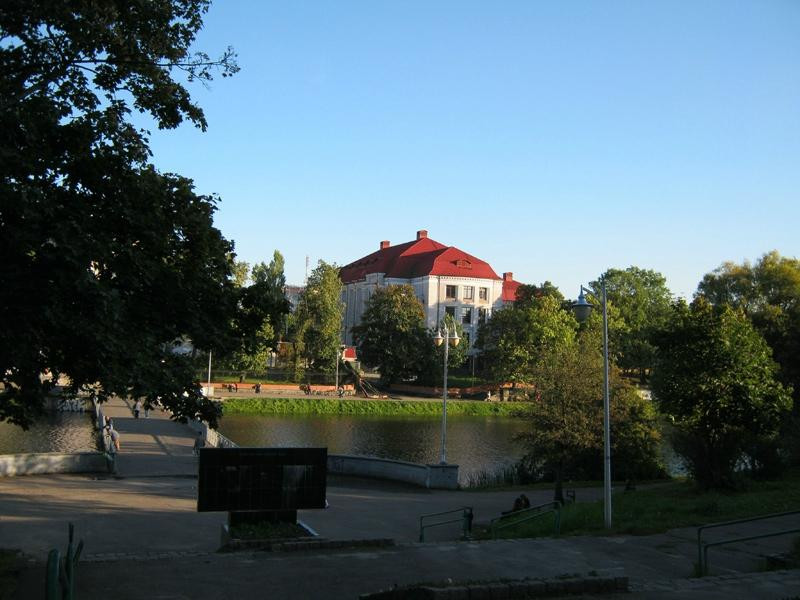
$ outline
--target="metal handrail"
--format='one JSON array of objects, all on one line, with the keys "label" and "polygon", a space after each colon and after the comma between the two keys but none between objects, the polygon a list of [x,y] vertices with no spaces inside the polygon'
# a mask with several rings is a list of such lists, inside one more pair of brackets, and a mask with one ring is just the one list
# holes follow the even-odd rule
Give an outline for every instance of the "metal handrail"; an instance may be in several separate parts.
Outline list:
[{"label": "metal handrail", "polygon": [[[466,539],[471,531],[473,518],[473,508],[469,506],[465,506],[457,509],[424,515],[420,516],[420,532],[419,541],[424,543],[425,529],[458,522],[462,522],[463,535]],[[423,523],[424,519],[434,517],[456,514],[461,512],[461,518],[450,519],[427,524]]]},{"label": "metal handrail", "polygon": [[[512,512],[495,518],[490,521],[490,529],[493,540],[498,530],[523,523],[550,513],[555,513],[555,519],[554,526],[556,535],[560,535],[560,515],[561,503],[557,501],[553,501]],[[505,519],[514,519],[504,523],[499,523]],[[545,508],[549,508],[549,510],[540,510]],[[523,516],[523,518],[515,518],[515,517]]]},{"label": "metal handrail", "polygon": [[73,600],[75,596],[76,569],[85,543],[81,539],[75,548],[74,543],[74,525],[69,522],[69,534],[67,550],[63,559],[57,549],[53,549],[49,552],[46,570],[46,600]]},{"label": "metal handrail", "polygon": [[748,518],[717,523],[707,524],[699,527],[697,531],[698,549],[698,563],[699,575],[703,576],[707,574],[708,567],[707,560],[708,548],[741,541],[748,541],[761,538],[772,537],[798,532],[800,529],[786,530],[753,536],[737,538],[732,538],[716,542],[712,542],[705,544],[702,543],[702,532],[708,529],[752,522],[791,515],[800,514],[800,511],[786,511],[788,512],[776,513]]}]

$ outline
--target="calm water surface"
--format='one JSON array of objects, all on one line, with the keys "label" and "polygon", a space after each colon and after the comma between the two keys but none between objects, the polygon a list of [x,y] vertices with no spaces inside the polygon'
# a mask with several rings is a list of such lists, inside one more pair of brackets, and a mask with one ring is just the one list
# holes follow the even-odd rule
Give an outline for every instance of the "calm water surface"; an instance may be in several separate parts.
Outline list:
[{"label": "calm water surface", "polygon": [[28,453],[41,452],[72,452],[93,451],[97,449],[97,445],[89,413],[55,412],[47,413],[27,431],[6,422],[0,422],[0,454]]},{"label": "calm water surface", "polygon": [[[254,416],[230,415],[221,419],[219,431],[241,446],[302,447],[327,447],[329,453],[370,456],[421,463],[438,463],[440,459],[441,435],[441,417],[382,417],[339,415],[270,415]],[[459,464],[460,479],[464,480],[469,473],[488,470],[512,463],[523,454],[521,445],[513,441],[513,436],[525,429],[526,423],[512,418],[488,417],[447,417],[447,462]]]}]

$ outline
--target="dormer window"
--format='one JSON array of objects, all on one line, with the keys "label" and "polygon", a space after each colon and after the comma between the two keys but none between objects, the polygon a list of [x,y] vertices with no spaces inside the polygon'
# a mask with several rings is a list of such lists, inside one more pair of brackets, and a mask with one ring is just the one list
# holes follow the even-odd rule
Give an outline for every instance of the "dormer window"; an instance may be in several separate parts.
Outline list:
[{"label": "dormer window", "polygon": [[470,269],[472,269],[472,263],[469,261],[465,259],[459,259],[455,261],[454,260],[455,265],[459,268]]}]

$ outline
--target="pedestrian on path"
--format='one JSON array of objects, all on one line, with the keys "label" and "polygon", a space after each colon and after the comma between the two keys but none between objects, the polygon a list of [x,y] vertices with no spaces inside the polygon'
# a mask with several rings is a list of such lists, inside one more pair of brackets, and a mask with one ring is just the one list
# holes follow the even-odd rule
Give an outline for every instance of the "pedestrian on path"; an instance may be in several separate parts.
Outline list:
[{"label": "pedestrian on path", "polygon": [[200,449],[205,446],[205,440],[202,432],[198,432],[194,443],[193,452],[194,456],[199,456]]},{"label": "pedestrian on path", "polygon": [[144,406],[144,418],[149,418],[150,406],[149,402],[146,402]]},{"label": "pedestrian on path", "polygon": [[134,405],[133,410],[134,418],[138,419],[139,417],[140,412],[142,408],[142,403],[140,399],[137,399]]},{"label": "pedestrian on path", "polygon": [[113,453],[120,451],[120,435],[113,427],[109,425],[106,429],[108,434],[110,438],[109,450]]}]

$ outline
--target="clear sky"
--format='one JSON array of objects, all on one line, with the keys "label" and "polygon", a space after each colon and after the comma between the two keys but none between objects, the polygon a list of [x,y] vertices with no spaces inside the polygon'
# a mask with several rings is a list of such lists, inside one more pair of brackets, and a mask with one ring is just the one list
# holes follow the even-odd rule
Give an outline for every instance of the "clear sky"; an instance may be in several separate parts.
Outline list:
[{"label": "clear sky", "polygon": [[229,44],[235,46],[242,71],[233,78],[191,88],[210,122],[206,134],[187,126],[151,136],[156,167],[195,179],[197,192],[222,196],[215,222],[247,262],[269,261],[275,248],[284,253],[288,283],[303,283],[306,256],[343,265],[377,249],[380,241],[407,242],[422,228],[438,241],[461,248],[527,284],[552,280],[568,297],[608,268],[642,267],[661,271],[673,293],[690,297],[702,275],[726,261],[755,260],[773,248],[787,256],[800,256],[800,7],[798,0],[548,1],[347,1],[323,2],[217,0],[208,14],[196,47],[216,56]]}]

